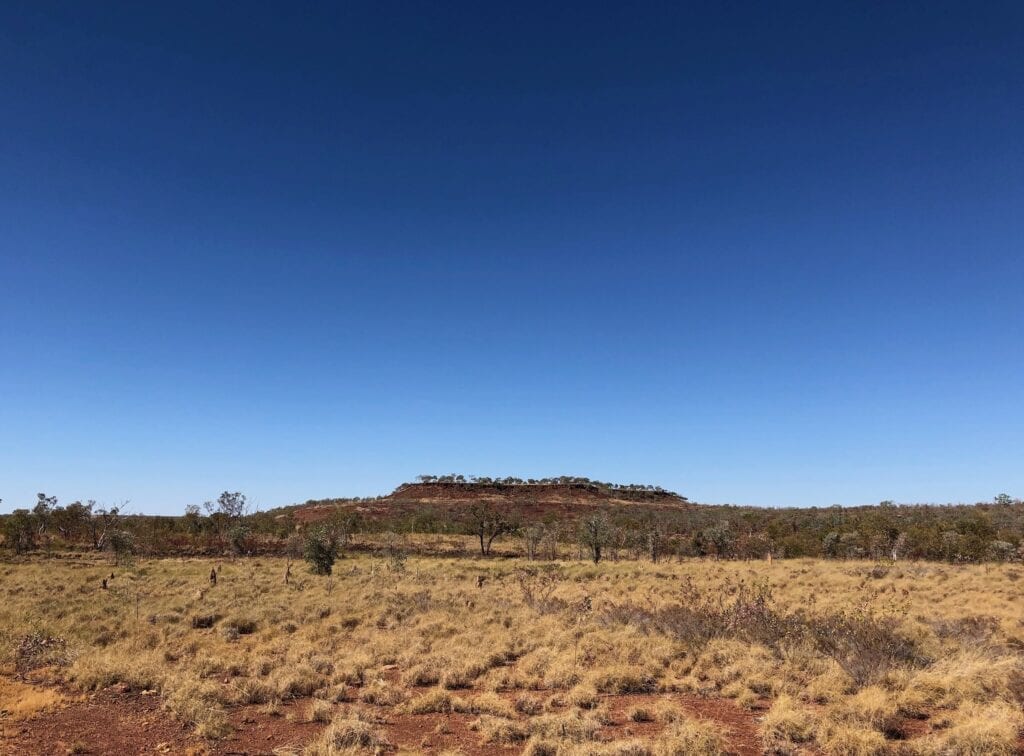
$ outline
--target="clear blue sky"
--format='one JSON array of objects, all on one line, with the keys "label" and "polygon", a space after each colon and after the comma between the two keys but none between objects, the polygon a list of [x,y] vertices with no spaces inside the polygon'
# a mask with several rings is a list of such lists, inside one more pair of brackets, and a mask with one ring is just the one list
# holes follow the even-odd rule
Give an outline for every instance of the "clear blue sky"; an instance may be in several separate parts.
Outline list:
[{"label": "clear blue sky", "polygon": [[976,500],[1024,492],[1024,10],[1019,2],[599,4],[589,3],[342,4],[33,2],[4,2],[0,21],[0,510],[32,504],[36,491],[110,503],[130,498],[133,511],[176,513],[225,489],[245,491],[263,509],[313,497],[379,494],[421,472],[537,476],[564,474],[660,484],[701,501],[772,505]]}]

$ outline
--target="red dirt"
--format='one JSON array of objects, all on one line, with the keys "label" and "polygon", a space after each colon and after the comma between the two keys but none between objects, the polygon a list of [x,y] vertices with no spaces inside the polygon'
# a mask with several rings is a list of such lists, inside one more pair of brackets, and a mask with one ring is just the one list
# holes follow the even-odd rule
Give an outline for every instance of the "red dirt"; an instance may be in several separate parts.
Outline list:
[{"label": "red dirt", "polygon": [[[162,708],[158,696],[124,692],[111,688],[83,698],[70,693],[63,706],[19,721],[0,720],[0,752],[14,756],[76,753],[107,756],[130,754],[272,754],[275,748],[297,750],[316,737],[325,725],[302,721],[310,699],[299,700],[282,705],[281,714],[273,717],[257,706],[238,707],[229,712],[234,732],[222,741],[204,742]],[[661,732],[662,724],[629,722],[625,713],[634,705],[651,705],[663,700],[674,702],[693,715],[714,721],[728,733],[730,745],[737,756],[753,756],[760,753],[755,718],[729,701],[677,695],[624,695],[603,697],[614,720],[601,731],[603,739],[650,738]],[[458,750],[470,756],[521,752],[521,745],[505,746],[483,743],[469,725],[478,717],[468,714],[401,714],[392,709],[360,705],[356,707],[375,714],[388,738],[396,747],[426,753]],[[470,691],[463,691],[464,697],[475,695]]]},{"label": "red dirt", "polygon": [[519,754],[522,750],[522,746],[506,746],[491,744],[482,744],[478,735],[469,728],[470,724],[477,719],[476,715],[454,713],[450,714],[387,715],[388,723],[385,728],[389,739],[395,746],[424,753],[433,753],[451,750],[463,753],[467,756],[485,756],[489,754]]},{"label": "red dirt", "polygon": [[[209,742],[196,738],[189,729],[164,710],[158,696],[123,692],[112,688],[87,696],[63,689],[66,698],[59,707],[16,721],[0,716],[0,752],[6,756],[89,754],[93,756],[125,756],[129,754],[189,754],[193,756],[270,755],[277,749],[297,752],[320,733],[325,725],[303,721],[310,699],[302,699],[281,705],[281,714],[272,716],[257,706],[238,707],[228,712],[235,732],[221,741]],[[724,731],[733,756],[756,756],[762,753],[757,722],[759,712],[744,711],[730,700],[680,694],[628,694],[603,696],[611,721],[600,730],[602,740],[654,739],[666,726],[659,722],[632,722],[627,715],[633,707],[655,708],[661,702],[673,703],[692,716],[713,722]],[[358,705],[351,707],[374,713],[382,730],[395,747],[422,753],[437,753],[452,750],[471,756],[520,753],[522,745],[506,746],[483,743],[471,727],[475,714],[401,714],[393,709]],[[924,735],[931,729],[925,721],[907,721],[904,734],[909,740]],[[473,697],[474,691],[460,691],[462,697]],[[1017,752],[1024,755],[1024,737]]]},{"label": "red dirt", "polygon": [[235,732],[222,740],[211,743],[195,737],[188,728],[163,709],[159,696],[123,692],[114,687],[85,697],[66,690],[68,698],[63,706],[17,721],[0,720],[0,753],[12,756],[35,754],[80,754],[120,756],[149,753],[210,755],[225,754],[271,754],[273,749],[287,746],[300,747],[317,735],[324,725],[301,721],[309,701],[282,704],[280,716],[270,716],[253,705],[230,710],[229,717]]},{"label": "red dirt", "polygon": [[612,739],[638,738],[649,739],[659,734],[667,725],[656,722],[633,722],[628,717],[629,711],[636,706],[653,709],[660,703],[667,702],[677,705],[688,714],[696,718],[711,721],[724,731],[731,753],[737,756],[759,756],[762,752],[755,715],[740,708],[733,701],[726,699],[705,698],[697,695],[669,694],[627,694],[603,696],[602,700],[608,703],[612,724],[602,728],[602,733]]},{"label": "red dirt", "polygon": [[161,702],[157,696],[128,695],[104,690],[83,701],[74,701],[57,710],[43,713],[21,721],[3,721],[0,731],[0,751],[11,756],[26,754],[98,754],[116,756],[146,753],[185,753],[197,743],[184,727],[161,708]]}]

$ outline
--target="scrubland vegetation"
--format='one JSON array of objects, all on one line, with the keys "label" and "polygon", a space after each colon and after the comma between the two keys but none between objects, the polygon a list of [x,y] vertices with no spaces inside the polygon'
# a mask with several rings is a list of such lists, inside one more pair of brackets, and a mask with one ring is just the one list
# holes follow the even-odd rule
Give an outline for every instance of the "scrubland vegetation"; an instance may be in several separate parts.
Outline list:
[{"label": "scrubland vegetation", "polygon": [[[291,753],[322,754],[453,750],[537,754],[707,754],[735,752],[869,754],[1015,754],[1024,692],[1024,610],[1020,566],[796,559],[752,562],[699,559],[535,562],[524,558],[475,559],[422,556],[435,536],[395,540],[362,536],[362,550],[342,552],[329,574],[314,575],[306,564],[281,557],[145,559],[112,568],[113,555],[63,554],[59,558],[21,557],[0,565],[0,658],[9,676],[43,670],[75,691],[118,687],[159,693],[163,708],[213,747],[232,730],[230,712],[247,705],[266,717],[299,715],[319,728]],[[454,746],[444,738],[454,730],[466,736]]]},{"label": "scrubland vegetation", "polygon": [[[64,503],[40,493],[36,502],[0,518],[4,546],[17,553],[66,550],[109,551],[123,556],[238,555],[287,554],[298,531],[314,523],[330,529],[344,541],[354,534],[474,535],[480,554],[487,555],[495,545],[503,554],[535,558],[583,545],[586,555],[610,558],[669,558],[714,557],[719,559],[788,558],[923,560],[963,563],[1024,562],[1024,502],[1003,493],[990,502],[970,505],[900,505],[890,502],[861,507],[766,508],[698,505],[658,487],[604,483],[571,477],[524,481],[517,478],[458,480],[461,476],[421,476],[428,484],[404,484],[387,497],[322,500],[263,512],[252,512],[243,493],[225,491],[214,501],[188,506],[182,516],[131,515],[127,506],[102,506],[93,501]],[[462,497],[454,504],[408,498],[409,489],[419,485]],[[551,492],[570,494],[568,505],[553,506]]]}]

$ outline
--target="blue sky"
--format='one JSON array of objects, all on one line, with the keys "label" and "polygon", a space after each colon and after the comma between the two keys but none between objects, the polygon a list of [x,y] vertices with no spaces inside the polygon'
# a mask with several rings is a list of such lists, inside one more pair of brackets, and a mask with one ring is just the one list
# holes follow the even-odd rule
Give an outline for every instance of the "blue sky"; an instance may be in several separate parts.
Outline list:
[{"label": "blue sky", "polygon": [[225,489],[245,491],[263,509],[313,497],[380,494],[421,472],[537,476],[569,474],[664,485],[700,501],[769,505],[982,500],[1001,492],[1024,496],[1024,145],[1024,8],[1018,3],[549,4],[464,4],[68,3],[4,3],[0,19],[0,510],[32,504],[36,491],[109,503],[130,500],[133,511],[176,513]]}]

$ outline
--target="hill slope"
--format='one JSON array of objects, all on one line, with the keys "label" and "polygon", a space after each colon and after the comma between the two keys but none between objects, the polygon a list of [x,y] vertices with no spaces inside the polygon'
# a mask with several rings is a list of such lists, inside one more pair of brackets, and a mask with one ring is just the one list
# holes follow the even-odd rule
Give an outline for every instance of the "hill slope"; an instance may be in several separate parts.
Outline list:
[{"label": "hill slope", "polygon": [[351,512],[371,521],[399,519],[429,514],[437,518],[456,517],[472,504],[484,503],[525,520],[574,520],[582,513],[597,507],[628,507],[638,512],[651,511],[678,511],[697,507],[675,492],[637,487],[620,487],[591,483],[434,482],[402,484],[389,495],[371,499],[331,499],[305,502],[292,510],[299,522],[313,522],[327,518],[339,509]]}]

